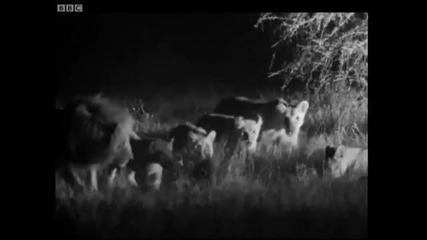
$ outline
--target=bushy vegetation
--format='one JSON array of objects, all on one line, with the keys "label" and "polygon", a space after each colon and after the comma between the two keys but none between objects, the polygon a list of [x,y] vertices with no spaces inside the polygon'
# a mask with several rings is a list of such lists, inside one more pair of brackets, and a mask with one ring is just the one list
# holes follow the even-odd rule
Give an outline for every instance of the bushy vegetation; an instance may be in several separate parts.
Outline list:
[{"label": "bushy vegetation", "polygon": [[[336,91],[349,91],[355,84],[362,92],[367,90],[368,76],[368,13],[262,13],[254,27],[263,29],[266,23],[272,35],[273,43],[272,47],[280,51],[279,47],[285,45],[287,50],[293,52],[292,58],[284,61],[280,69],[271,71],[268,76],[280,75],[284,77],[283,89],[287,87],[293,79],[298,79],[304,82],[308,90],[317,93],[327,89],[332,89]],[[272,60],[275,61],[275,53]]]}]

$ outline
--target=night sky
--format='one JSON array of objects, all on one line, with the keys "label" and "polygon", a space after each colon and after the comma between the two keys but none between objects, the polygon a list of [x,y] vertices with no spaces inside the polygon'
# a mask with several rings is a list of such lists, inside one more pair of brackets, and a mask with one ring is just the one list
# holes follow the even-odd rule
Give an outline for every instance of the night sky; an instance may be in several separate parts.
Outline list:
[{"label": "night sky", "polygon": [[258,13],[205,13],[133,14],[119,13],[97,14],[76,14],[59,14],[55,15],[54,31],[55,79],[57,83],[57,94],[79,94],[99,91],[141,95],[154,93],[158,89],[171,89],[177,92],[190,87],[200,89],[210,87],[225,88],[238,88],[242,86],[250,89],[268,85],[267,74],[272,54],[270,32],[254,28]]}]

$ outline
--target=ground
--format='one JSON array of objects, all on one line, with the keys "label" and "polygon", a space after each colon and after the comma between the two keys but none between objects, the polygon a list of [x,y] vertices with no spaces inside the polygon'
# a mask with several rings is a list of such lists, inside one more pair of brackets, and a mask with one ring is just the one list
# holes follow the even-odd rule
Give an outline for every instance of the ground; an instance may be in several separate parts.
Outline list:
[{"label": "ground", "polygon": [[[310,105],[300,137],[300,147],[291,157],[266,155],[257,157],[255,161],[255,173],[226,179],[219,187],[209,187],[203,182],[180,190],[172,181],[172,174],[166,171],[165,187],[158,192],[143,192],[124,183],[112,189],[103,188],[97,193],[74,193],[73,198],[61,179],[57,179],[55,222],[58,235],[79,238],[177,237],[306,237],[350,237],[361,238],[367,236],[367,177],[358,179],[346,177],[334,180],[325,171],[324,175],[321,166],[322,155],[318,153],[327,145],[343,144],[356,147],[367,147],[367,101],[354,101],[351,94],[331,94],[309,98]],[[127,100],[139,120],[143,121],[139,131],[158,133],[165,132],[177,123],[184,121],[194,122],[202,113],[210,111],[222,96],[209,94],[204,97],[189,94],[179,100],[160,98],[145,103],[151,115],[141,114],[139,99]]]}]

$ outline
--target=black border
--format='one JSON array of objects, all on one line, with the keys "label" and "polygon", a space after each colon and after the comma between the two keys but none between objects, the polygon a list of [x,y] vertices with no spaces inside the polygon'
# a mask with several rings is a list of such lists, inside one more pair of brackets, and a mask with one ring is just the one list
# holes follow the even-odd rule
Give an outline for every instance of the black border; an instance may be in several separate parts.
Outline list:
[{"label": "black border", "polygon": [[[412,193],[409,184],[403,184],[406,174],[411,175],[410,168],[406,172],[404,160],[408,162],[422,161],[422,158],[411,159],[406,155],[399,156],[397,151],[402,147],[402,141],[415,141],[409,136],[403,137],[397,136],[400,129],[399,117],[393,114],[400,112],[410,118],[412,113],[407,115],[401,104],[406,100],[414,99],[410,96],[405,98],[405,92],[400,89],[393,90],[391,86],[401,86],[402,80],[396,73],[403,59],[394,55],[402,42],[396,47],[396,41],[403,41],[394,34],[399,22],[390,19],[390,15],[379,9],[378,11],[369,11],[370,65],[369,73],[371,81],[370,89],[369,112],[370,131],[369,142],[372,147],[369,153],[371,161],[369,191],[369,219],[368,236],[408,236],[411,232],[403,230],[407,218],[400,215],[398,208],[412,206],[404,202],[421,196],[420,189],[414,189]],[[15,115],[20,118],[12,120],[14,125],[30,126],[16,136],[14,140],[17,148],[11,151],[18,154],[13,159],[13,167],[6,170],[14,182],[11,197],[17,209],[25,208],[24,215],[11,213],[20,221],[18,227],[31,236],[45,229],[44,236],[52,230],[50,226],[51,216],[48,209],[52,209],[53,175],[49,154],[52,154],[50,133],[53,110],[52,104],[55,93],[55,87],[51,81],[52,62],[45,59],[51,56],[49,50],[52,43],[52,19],[57,15],[56,4],[64,1],[56,1],[48,7],[50,16],[47,23],[39,23],[19,38],[36,41],[28,52],[40,61],[31,62],[29,69],[19,72],[28,74],[23,81],[10,83],[20,92],[14,96],[12,106]],[[224,12],[225,7],[232,11],[306,11],[311,8],[326,11],[350,11],[358,7],[338,9],[333,5],[327,9],[322,1],[320,8],[304,2],[301,7],[292,6],[296,2],[283,2],[283,6],[259,3],[251,4],[242,2],[235,5],[220,5],[216,2],[184,5],[180,2],[176,4],[159,2],[165,9],[157,11],[146,3],[133,4],[118,2],[106,3],[83,2],[83,13],[75,13],[85,15],[118,13],[123,14],[129,13],[192,12],[205,12],[199,9],[206,9],[207,13],[217,10]],[[396,60],[396,66],[389,66],[389,60]],[[47,33],[40,32],[40,28],[46,29]],[[29,24],[36,18],[30,18]],[[393,56],[388,52],[393,51]],[[388,139],[392,140],[389,144]]]}]

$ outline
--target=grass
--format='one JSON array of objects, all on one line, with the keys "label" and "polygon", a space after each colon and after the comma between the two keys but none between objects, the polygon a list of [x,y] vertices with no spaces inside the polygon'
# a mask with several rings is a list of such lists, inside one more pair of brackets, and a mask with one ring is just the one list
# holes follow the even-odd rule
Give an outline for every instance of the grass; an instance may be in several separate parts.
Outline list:
[{"label": "grass", "polygon": [[[69,236],[86,239],[164,237],[178,238],[241,237],[249,238],[264,237],[310,237],[315,238],[348,237],[362,238],[367,236],[367,178],[356,180],[348,177],[332,180],[327,173],[323,174],[321,163],[322,157],[321,150],[328,144],[333,145],[344,144],[357,147],[367,147],[367,103],[362,101],[355,102],[350,99],[354,96],[330,94],[315,98],[310,98],[310,106],[300,138],[300,149],[289,156],[262,155],[254,157],[255,171],[251,174],[243,174],[233,177],[228,176],[220,186],[210,186],[202,181],[196,184],[179,185],[184,179],[175,182],[171,173],[166,170],[163,188],[158,192],[145,192],[129,186],[122,178],[115,188],[102,187],[99,193],[79,193],[69,197],[67,188],[61,179],[57,179],[55,222],[58,233],[62,236]],[[194,121],[204,112],[209,112],[221,97],[212,93],[204,98],[199,95],[187,94],[185,99],[174,98],[170,100],[156,99],[148,101],[144,107],[139,100],[127,101],[137,119],[143,122],[140,130],[152,133],[165,133],[176,124],[183,121]],[[141,109],[150,108],[154,106],[161,110],[144,113]]]}]

